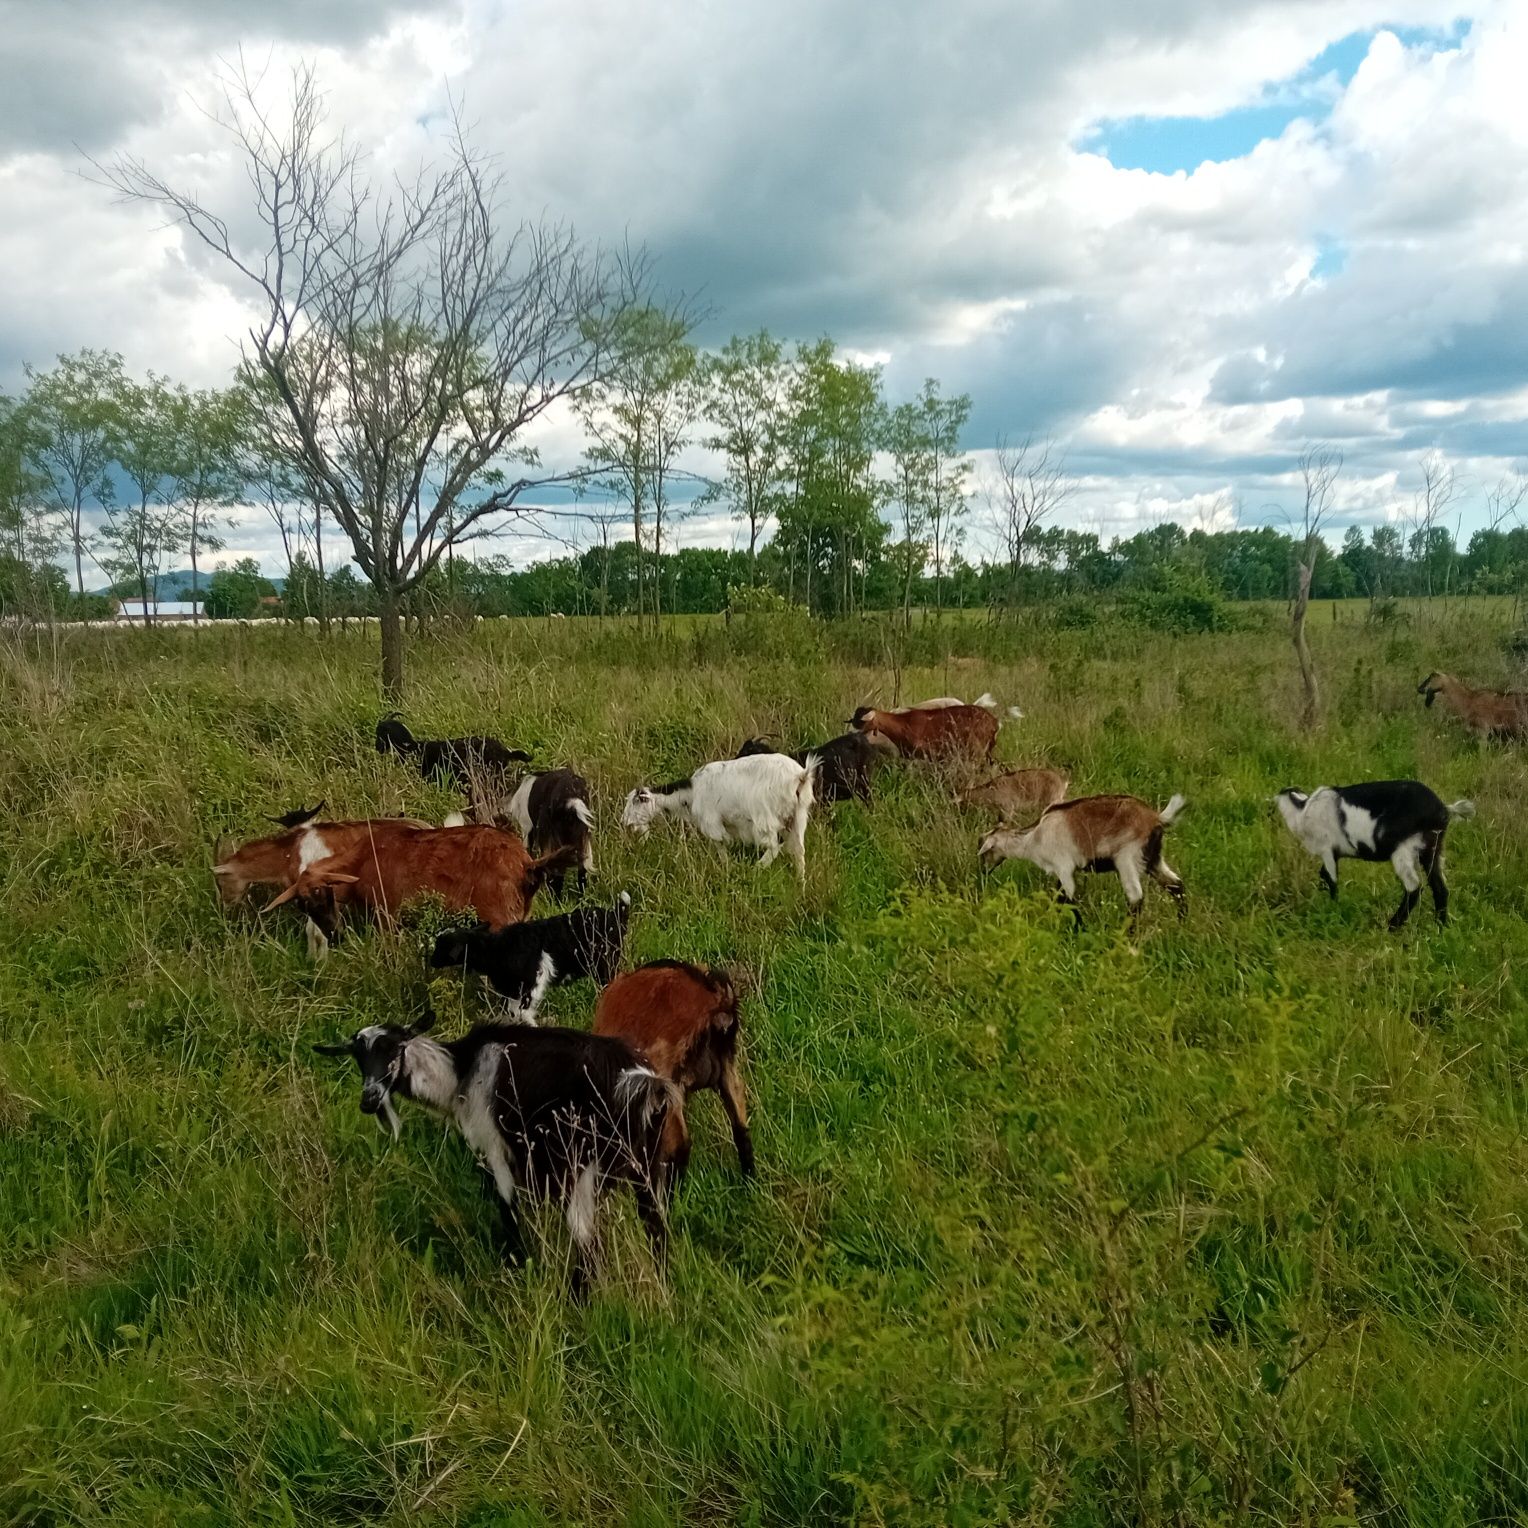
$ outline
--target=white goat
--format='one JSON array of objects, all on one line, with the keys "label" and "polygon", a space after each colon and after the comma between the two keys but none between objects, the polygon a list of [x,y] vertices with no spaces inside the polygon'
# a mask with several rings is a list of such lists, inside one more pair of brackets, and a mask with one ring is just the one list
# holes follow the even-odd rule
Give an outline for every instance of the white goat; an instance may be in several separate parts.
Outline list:
[{"label": "white goat", "polygon": [[801,878],[805,876],[805,833],[813,800],[818,758],[810,754],[803,764],[783,754],[763,754],[708,763],[690,777],[663,786],[640,787],[628,794],[623,815],[623,826],[644,836],[656,816],[666,813],[693,825],[703,836],[718,842],[742,842],[763,850],[759,865],[770,865],[784,846]]}]

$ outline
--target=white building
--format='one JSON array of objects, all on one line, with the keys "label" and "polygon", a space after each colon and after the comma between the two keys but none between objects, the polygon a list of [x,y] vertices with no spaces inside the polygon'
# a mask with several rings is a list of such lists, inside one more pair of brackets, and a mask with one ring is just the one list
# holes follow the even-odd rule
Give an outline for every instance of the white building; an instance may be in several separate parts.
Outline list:
[{"label": "white building", "polygon": [[[147,606],[151,620],[169,622],[191,620],[197,611],[197,605],[189,601],[160,600],[156,603],[151,600]],[[144,607],[143,599],[119,599],[116,619],[119,623],[144,624]]]}]

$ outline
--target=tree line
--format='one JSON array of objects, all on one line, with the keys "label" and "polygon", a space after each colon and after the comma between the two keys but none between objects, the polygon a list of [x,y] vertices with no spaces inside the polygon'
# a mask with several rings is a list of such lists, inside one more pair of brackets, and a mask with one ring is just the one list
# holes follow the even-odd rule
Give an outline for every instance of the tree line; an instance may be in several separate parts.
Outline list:
[{"label": "tree line", "polygon": [[[328,619],[366,611],[380,618],[383,690],[396,697],[403,683],[404,625],[442,612],[619,614],[655,624],[667,613],[724,610],[745,587],[829,618],[887,609],[910,623],[915,612],[977,606],[1008,615],[1040,600],[1171,585],[1254,599],[1312,598],[1517,589],[1525,566],[1519,478],[1493,495],[1488,526],[1460,549],[1446,520],[1458,484],[1444,462],[1430,460],[1411,518],[1326,545],[1334,470],[1293,535],[1272,528],[1211,532],[1165,524],[1112,541],[1055,523],[1076,484],[1050,442],[1000,438],[978,471],[965,445],[972,401],[928,379],[914,398],[886,399],[879,370],[842,353],[830,338],[792,345],[760,331],[707,352],[695,342],[701,311],[662,292],[642,251],[585,245],[562,223],[506,218],[503,181],[456,121],[442,160],[409,176],[375,177],[360,149],[330,128],[313,71],[297,68],[285,117],[256,100],[260,83],[233,71],[210,115],[246,168],[252,206],[216,209],[132,158],[95,167],[108,184],[174,219],[237,279],[256,312],[229,387],[196,391],[161,377],[132,378],[117,355],[86,350],[28,375],[24,396],[0,400],[0,598],[6,613],[93,614],[86,566],[153,605],[160,573],[185,558],[198,586],[204,560],[219,551],[234,505],[260,504],[280,539],[286,563],[282,613]],[[467,555],[471,542],[546,507],[549,488],[570,496],[582,550],[526,570]],[[732,554],[677,547],[677,521],[723,508],[736,519],[745,548]],[[257,569],[242,564],[212,579],[206,607],[257,614],[265,597]],[[541,423],[570,416],[584,432],[580,459],[549,468],[535,445]],[[975,510],[991,542],[974,548]],[[698,477],[697,449],[716,467]]]}]

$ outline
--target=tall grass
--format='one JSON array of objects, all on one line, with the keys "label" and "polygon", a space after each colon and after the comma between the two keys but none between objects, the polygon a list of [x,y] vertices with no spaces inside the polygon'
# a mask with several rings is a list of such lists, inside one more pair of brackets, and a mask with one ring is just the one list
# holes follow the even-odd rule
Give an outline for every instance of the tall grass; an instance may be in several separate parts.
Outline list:
[{"label": "tall grass", "polygon": [[[477,999],[423,969],[429,915],[347,939],[323,968],[306,963],[294,922],[219,910],[207,867],[218,834],[260,832],[263,814],[326,796],[335,811],[438,814],[456,803],[372,751],[374,651],[363,640],[261,630],[10,640],[0,682],[0,1522],[34,1524],[634,1523],[1463,1524],[1528,1522],[1528,1076],[1520,755],[1473,745],[1411,692],[1428,668],[1501,672],[1499,611],[1391,630],[1312,620],[1329,706],[1323,731],[1299,734],[1288,646],[1275,625],[1176,640],[1122,628],[1013,634],[961,622],[895,647],[885,631],[685,623],[660,639],[584,623],[495,623],[415,648],[409,717],[427,731],[487,730],[590,775],[599,821],[597,895],[633,891],[632,957],[728,958],[757,974],[744,1035],[762,1177],[740,1187],[721,1112],[702,1096],[668,1278],[656,1279],[628,1208],[619,1208],[606,1275],[586,1308],[564,1301],[565,1241],[548,1222],[529,1270],[504,1270],[466,1148],[415,1110],[395,1146],[358,1113],[356,1079],[311,1053],[310,1043],[435,1006],[443,1028],[471,1022]],[[1186,925],[1155,901],[1132,945],[1115,882],[1087,886],[1088,931],[1075,935],[1030,867],[977,871],[978,818],[957,814],[947,783],[912,770],[887,774],[872,810],[847,803],[813,822],[807,883],[662,831],[634,846],[613,830],[623,793],[772,730],[789,747],[831,734],[860,700],[891,697],[988,690],[1028,712],[999,742],[1007,759],[1069,763],[1077,788],[1190,796],[1169,848],[1190,889]],[[1384,932],[1399,889],[1385,868],[1349,867],[1336,905],[1268,812],[1276,788],[1413,774],[1481,809],[1450,836],[1455,923]],[[555,992],[549,1017],[586,1025],[592,993]]]}]

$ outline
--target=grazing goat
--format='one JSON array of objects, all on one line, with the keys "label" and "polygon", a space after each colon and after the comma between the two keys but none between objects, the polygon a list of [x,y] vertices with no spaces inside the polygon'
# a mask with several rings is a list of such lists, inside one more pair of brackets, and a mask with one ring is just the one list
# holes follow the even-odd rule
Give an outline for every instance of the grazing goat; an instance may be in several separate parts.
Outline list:
[{"label": "grazing goat", "polygon": [[274,885],[283,888],[292,884],[309,867],[360,842],[372,847],[379,856],[390,855],[395,839],[412,831],[429,828],[430,824],[415,819],[385,818],[366,820],[316,823],[308,821],[279,834],[248,841],[236,848],[220,842],[213,870],[221,901],[226,905],[237,904],[252,886]]},{"label": "grazing goat", "polygon": [[562,1029],[486,1024],[451,1042],[440,1043],[414,1027],[375,1025],[361,1030],[345,1044],[315,1046],[321,1054],[354,1057],[362,1076],[361,1111],[378,1116],[396,1139],[402,1126],[391,1098],[410,1098],[450,1118],[490,1174],[500,1205],[505,1259],[517,1263],[524,1251],[515,1205],[516,1192],[559,1203],[578,1251],[571,1287],[577,1296],[598,1267],[598,1204],[612,1185],[630,1183],[657,1262],[663,1264],[667,1233],[664,1205],[670,1174],[663,1147],[669,1113],[682,1105],[681,1089],[643,1064],[629,1046],[619,1040]]},{"label": "grazing goat", "polygon": [[456,968],[483,976],[494,989],[517,1006],[519,1023],[533,1024],[546,988],[590,977],[601,986],[610,981],[618,968],[629,918],[630,894],[622,891],[615,907],[579,909],[570,913],[493,929],[483,926],[440,933],[429,958],[432,968]]},{"label": "grazing goat", "polygon": [[1006,772],[957,796],[958,804],[997,810],[1001,824],[1007,824],[1032,818],[1065,798],[1070,778],[1065,771],[1045,768],[1028,768]]},{"label": "grazing goat", "polygon": [[1425,696],[1425,705],[1430,708],[1440,694],[1447,707],[1460,717],[1466,727],[1481,738],[1514,739],[1528,735],[1528,692],[1495,690],[1472,687],[1445,673],[1433,672],[1418,686],[1418,693]]},{"label": "grazing goat", "polygon": [[565,848],[534,859],[518,837],[494,828],[467,826],[451,828],[408,828],[388,842],[384,853],[361,838],[303,869],[266,910],[296,900],[325,939],[337,936],[345,909],[356,905],[389,921],[412,899],[426,893],[436,893],[452,911],[472,910],[488,927],[497,928],[524,920],[536,892],[549,876],[572,865],[573,851]]},{"label": "grazing goat", "polygon": [[982,865],[989,870],[1009,858],[1025,859],[1052,873],[1061,884],[1060,902],[1071,907],[1079,925],[1074,875],[1079,870],[1117,872],[1130,912],[1130,928],[1135,928],[1144,895],[1142,874],[1150,876],[1176,899],[1180,919],[1187,911],[1183,883],[1162,856],[1163,833],[1185,807],[1184,797],[1175,794],[1161,813],[1134,795],[1103,795],[1073,799],[1051,806],[1029,829],[998,828],[984,838],[979,849]]},{"label": "grazing goat", "polygon": [[[912,711],[945,709],[968,704],[957,697],[947,697],[931,698],[905,707],[895,708],[895,714],[906,714]],[[990,692],[985,692],[969,705],[989,710],[995,714],[999,704]],[[1020,720],[1024,714],[1018,706],[1008,706],[1007,711],[1008,716]]]},{"label": "grazing goat", "polygon": [[[788,755],[804,767],[809,756],[818,760],[817,799],[827,803],[852,798],[869,802],[872,770],[887,755],[896,753],[895,747],[879,733],[851,732],[819,745]],[[738,751],[737,758],[783,753],[764,738],[754,737],[747,740]]]},{"label": "grazing goat", "polygon": [[328,803],[325,798],[312,808],[298,808],[276,816],[267,816],[265,820],[287,829],[302,827],[316,821]]},{"label": "grazing goat", "polygon": [[[686,1100],[696,1090],[713,1089],[719,1093],[730,1123],[742,1174],[752,1177],[756,1165],[747,1114],[747,1101],[736,1058],[740,1024],[738,996],[726,971],[665,959],[620,975],[599,995],[592,1033],[622,1039],[660,1075],[679,1085]],[[690,1156],[690,1135],[682,1106],[671,1108],[665,1130],[664,1157],[671,1165],[671,1183],[676,1187]]]},{"label": "grazing goat", "polygon": [[502,778],[512,764],[528,762],[531,756],[523,751],[509,748],[495,737],[469,736],[450,739],[416,739],[395,713],[389,713],[376,727],[376,747],[379,754],[393,753],[412,758],[422,777],[447,782],[464,791],[469,791],[477,780]]},{"label": "grazing goat", "polygon": [[1403,927],[1420,897],[1421,876],[1426,875],[1439,924],[1447,923],[1448,890],[1443,875],[1444,836],[1451,819],[1473,817],[1475,805],[1467,799],[1446,805],[1431,789],[1413,779],[1362,783],[1341,787],[1320,787],[1308,794],[1292,788],[1280,792],[1274,799],[1285,825],[1307,851],[1321,860],[1320,878],[1334,900],[1338,892],[1338,861],[1344,857],[1368,861],[1389,860],[1404,888],[1403,900],[1388,922],[1392,932]]},{"label": "grazing goat", "polygon": [[[593,816],[589,806],[589,786],[585,779],[567,767],[526,775],[508,802],[507,814],[534,853],[547,853],[565,846],[576,849],[578,890],[581,894],[594,867],[592,844]],[[560,898],[564,880],[560,872],[548,881],[552,892]]]},{"label": "grazing goat", "polygon": [[997,718],[984,707],[958,705],[896,712],[861,706],[846,724],[862,733],[879,732],[905,757],[933,760],[990,759],[999,726]]},{"label": "grazing goat", "polygon": [[637,788],[627,796],[622,826],[644,836],[655,818],[665,812],[693,825],[703,836],[718,842],[742,842],[764,850],[758,863],[762,866],[772,863],[784,845],[801,879],[805,877],[805,833],[813,800],[817,758],[810,754],[803,765],[785,755],[769,754],[708,763],[690,777],[667,785]]}]

